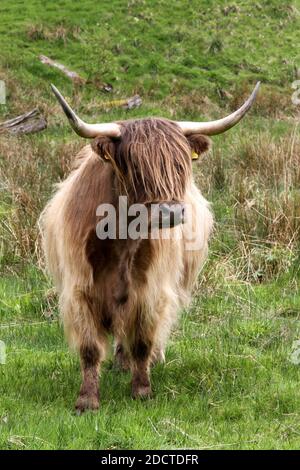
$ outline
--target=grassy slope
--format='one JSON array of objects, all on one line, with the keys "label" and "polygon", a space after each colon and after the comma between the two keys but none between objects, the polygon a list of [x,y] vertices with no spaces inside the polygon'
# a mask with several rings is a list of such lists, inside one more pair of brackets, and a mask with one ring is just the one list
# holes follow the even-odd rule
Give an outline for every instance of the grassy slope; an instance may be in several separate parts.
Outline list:
[{"label": "grassy slope", "polygon": [[[144,404],[130,400],[128,375],[120,375],[106,363],[101,379],[102,409],[98,414],[74,417],[72,407],[80,382],[78,359],[69,353],[57,322],[54,303],[46,298],[47,282],[36,268],[28,262],[17,270],[14,266],[15,260],[6,260],[0,283],[0,339],[6,342],[8,349],[8,363],[0,368],[0,448],[215,448],[299,448],[299,368],[289,362],[292,342],[299,337],[299,298],[296,278],[290,273],[259,285],[235,281],[209,283],[200,288],[190,310],[173,336],[168,351],[166,365],[156,367],[153,372],[154,399]],[[9,94],[8,106],[0,108],[2,117],[33,106],[39,101],[49,117],[49,128],[44,134],[24,139],[27,145],[49,147],[52,158],[62,137],[74,139],[60,115],[52,115],[53,101],[49,91],[49,81],[55,82],[71,97],[72,87],[59,73],[40,64],[35,57],[40,53],[59,60],[88,78],[98,76],[114,85],[114,95],[101,95],[91,85],[74,96],[83,112],[86,102],[121,98],[139,92],[144,100],[143,108],[131,112],[128,116],[159,114],[189,118],[202,112],[200,97],[206,94],[217,107],[204,109],[203,115],[218,114],[218,106],[228,106],[220,99],[218,91],[224,89],[234,95],[260,78],[265,82],[265,93],[278,93],[279,97],[288,95],[297,58],[298,31],[297,2],[264,1],[254,4],[248,1],[235,2],[239,9],[225,16],[222,9],[228,2],[181,1],[171,5],[168,1],[97,2],[86,0],[79,2],[64,1],[44,3],[36,0],[13,2],[2,0],[0,7],[1,75],[7,81]],[[253,135],[263,128],[276,138],[289,131],[289,124],[265,119],[272,107],[261,102],[262,118],[257,122],[250,118],[228,137],[215,139],[216,149],[229,159],[234,146],[245,135]],[[230,193],[215,189],[207,193],[213,202],[222,235],[211,250],[221,258],[227,256],[227,203],[233,204]],[[67,39],[55,39],[55,31],[62,25]],[[104,119],[126,116],[126,112],[110,111]],[[85,114],[91,118],[104,116],[95,109]],[[1,206],[6,208],[10,198],[5,194]],[[32,30],[37,31],[35,40],[27,36]],[[47,184],[42,197],[50,194]]]}]

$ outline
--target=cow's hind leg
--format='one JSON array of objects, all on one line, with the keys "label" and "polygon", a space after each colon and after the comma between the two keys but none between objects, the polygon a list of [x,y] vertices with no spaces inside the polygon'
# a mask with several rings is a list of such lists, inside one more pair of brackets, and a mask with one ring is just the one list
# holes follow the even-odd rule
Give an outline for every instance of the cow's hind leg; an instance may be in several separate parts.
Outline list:
[{"label": "cow's hind leg", "polygon": [[145,398],[150,397],[152,392],[151,388],[150,377],[150,367],[151,349],[151,345],[143,341],[145,340],[138,340],[133,347],[132,354],[132,394],[133,398]]},{"label": "cow's hind leg", "polygon": [[126,371],[130,370],[130,357],[123,344],[122,341],[117,341],[115,342],[114,353],[114,366],[118,369],[122,371]]}]

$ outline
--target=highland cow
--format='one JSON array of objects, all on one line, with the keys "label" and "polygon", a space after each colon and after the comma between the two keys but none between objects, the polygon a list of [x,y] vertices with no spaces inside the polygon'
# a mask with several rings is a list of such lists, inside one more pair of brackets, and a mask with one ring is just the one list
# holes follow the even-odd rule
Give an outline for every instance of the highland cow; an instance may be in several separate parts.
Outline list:
[{"label": "highland cow", "polygon": [[[79,119],[54,86],[53,90],[73,128],[80,136],[93,139],[76,157],[71,174],[62,182],[42,213],[41,222],[44,249],[48,268],[58,290],[61,314],[67,338],[80,354],[82,374],[82,383],[76,405],[77,412],[99,408],[99,370],[106,353],[109,337],[114,337],[116,363],[122,369],[130,368],[132,375],[132,394],[134,398],[151,396],[150,367],[157,361],[163,361],[167,340],[180,309],[188,304],[197,276],[207,256],[209,238],[213,227],[213,218],[208,204],[194,184],[191,163],[192,152],[200,154],[208,150],[210,142],[208,136],[223,133],[240,121],[254,102],[260,84],[240,109],[226,118],[211,122],[174,122],[166,119],[150,118],[125,121],[107,124],[88,124]],[[114,237],[98,237],[96,227],[104,216],[98,208],[105,203],[118,210],[121,196],[126,196],[129,206],[139,203],[145,206],[149,215],[146,230],[138,237],[121,236],[121,227],[126,228],[133,221],[131,216],[125,222],[117,215]],[[157,237],[152,237],[150,227],[154,222]],[[150,208],[154,203],[160,209],[153,215]]]}]

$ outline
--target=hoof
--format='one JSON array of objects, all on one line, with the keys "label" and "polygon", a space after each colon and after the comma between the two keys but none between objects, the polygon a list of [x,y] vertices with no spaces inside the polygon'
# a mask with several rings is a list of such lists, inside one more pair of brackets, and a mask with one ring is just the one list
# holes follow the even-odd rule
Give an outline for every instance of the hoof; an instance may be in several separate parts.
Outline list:
[{"label": "hoof", "polygon": [[99,399],[97,396],[81,395],[80,395],[77,400],[75,407],[76,415],[80,415],[86,411],[90,410],[91,411],[96,411],[98,410],[100,405],[99,403]]}]

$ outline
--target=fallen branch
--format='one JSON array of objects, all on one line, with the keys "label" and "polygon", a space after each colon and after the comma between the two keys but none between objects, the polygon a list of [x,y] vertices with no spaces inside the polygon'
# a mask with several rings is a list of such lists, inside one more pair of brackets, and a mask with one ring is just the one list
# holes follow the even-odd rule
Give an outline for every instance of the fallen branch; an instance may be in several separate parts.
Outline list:
[{"label": "fallen branch", "polygon": [[39,132],[43,130],[47,127],[47,123],[44,117],[40,113],[38,109],[33,110],[24,114],[12,119],[6,121],[0,124],[0,134],[7,132],[14,135],[23,134],[35,133]]},{"label": "fallen branch", "polygon": [[104,106],[108,108],[117,107],[122,107],[125,109],[129,110],[138,107],[142,104],[142,100],[140,96],[136,95],[132,97],[127,99],[120,100],[116,100],[103,103]]},{"label": "fallen branch", "polygon": [[66,67],[63,65],[59,63],[54,61],[46,56],[40,54],[39,58],[42,63],[58,69],[64,73],[68,78],[72,80],[75,84],[82,85],[86,82],[86,80],[79,76],[76,72],[72,71],[71,71]]},{"label": "fallen branch", "polygon": [[139,95],[135,95],[127,100],[123,100],[125,101],[123,105],[122,105],[124,108],[129,110],[141,106],[142,102],[142,100],[140,96]]},{"label": "fallen branch", "polygon": [[99,104],[100,103],[91,103],[88,107],[89,110],[93,108],[99,108],[109,109],[117,107],[121,107],[128,110],[139,107],[142,103],[142,98],[138,95],[134,95],[134,96],[127,99],[117,100],[108,101],[104,101]]},{"label": "fallen branch", "polygon": [[69,70],[67,67],[62,64],[57,62],[46,56],[40,54],[39,60],[44,64],[58,69],[66,76],[76,85],[92,84],[97,88],[103,90],[101,91],[109,92],[113,89],[112,85],[103,82],[97,78],[93,80],[87,80],[80,76],[77,72]]}]

